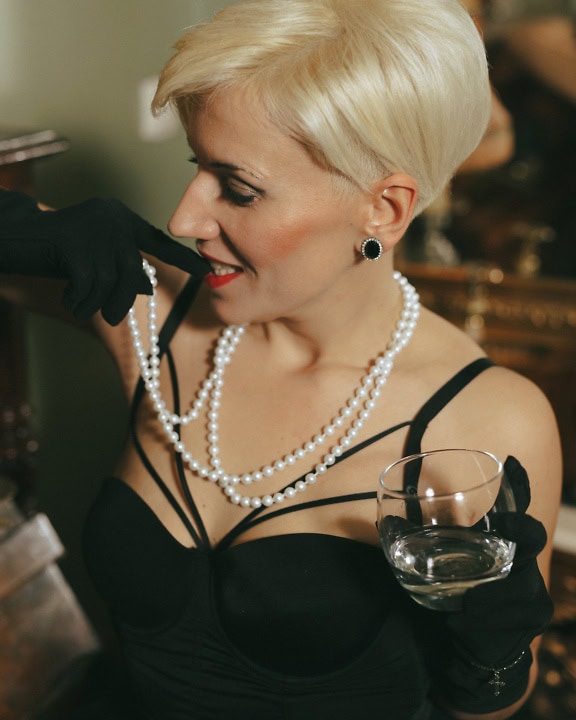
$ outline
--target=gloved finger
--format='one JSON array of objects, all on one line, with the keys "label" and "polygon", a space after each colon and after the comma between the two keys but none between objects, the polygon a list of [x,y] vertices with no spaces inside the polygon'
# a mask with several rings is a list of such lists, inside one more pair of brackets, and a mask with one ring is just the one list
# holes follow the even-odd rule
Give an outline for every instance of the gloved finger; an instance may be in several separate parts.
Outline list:
[{"label": "gloved finger", "polygon": [[120,323],[127,314],[134,303],[137,294],[152,294],[152,287],[140,264],[139,269],[134,267],[130,268],[124,266],[114,287],[110,292],[106,300],[102,306],[102,316],[107,323],[114,326]]},{"label": "gloved finger", "polygon": [[80,293],[75,284],[71,282],[65,288],[62,297],[62,304],[66,310],[74,316],[78,321],[86,321],[100,309],[100,305],[92,301],[90,297],[90,292],[84,288]]},{"label": "gloved finger", "polygon": [[510,577],[477,586],[466,591],[464,598],[462,611],[448,615],[446,621],[448,627],[471,657],[486,665],[499,666],[506,665],[507,659],[517,657],[520,651],[530,644],[532,639],[543,632],[552,619],[554,607],[543,580],[539,574],[533,573],[519,586]]},{"label": "gloved finger", "polygon": [[141,269],[135,284],[135,290],[136,294],[152,295],[153,289],[150,281],[148,277],[142,269]]},{"label": "gloved finger", "polygon": [[149,232],[143,233],[138,238],[138,245],[140,249],[166,263],[176,267],[198,278],[203,277],[211,268],[210,264],[196,252],[183,244],[174,240],[156,228],[149,226]]},{"label": "gloved finger", "polygon": [[529,481],[526,471],[517,459],[509,455],[504,464],[504,473],[508,480],[513,492],[516,504],[516,510],[522,513],[526,511],[530,504],[531,497]]},{"label": "gloved finger", "polygon": [[547,533],[543,524],[531,516],[519,513],[503,513],[493,518],[493,528],[500,535],[506,539],[516,543],[516,549],[514,561],[515,566],[537,556],[545,546],[547,541]]},{"label": "gloved finger", "polygon": [[128,313],[134,302],[136,295],[134,292],[128,289],[120,283],[115,290],[109,297],[103,305],[101,310],[104,320],[110,325],[115,326],[119,324]]},{"label": "gloved finger", "polygon": [[151,283],[143,268],[143,259],[138,247],[127,241],[124,237],[122,243],[118,239],[115,244],[115,255],[117,279],[113,292],[121,294],[123,285],[126,289],[126,293],[132,297],[132,303],[136,294],[142,294],[151,295],[153,291]]},{"label": "gloved finger", "polygon": [[79,320],[84,321],[88,319],[101,309],[103,305],[117,283],[117,271],[114,260],[110,253],[104,251],[99,257],[90,259],[90,270],[75,264],[69,275],[70,281],[64,292],[62,301],[65,307],[69,311]]}]

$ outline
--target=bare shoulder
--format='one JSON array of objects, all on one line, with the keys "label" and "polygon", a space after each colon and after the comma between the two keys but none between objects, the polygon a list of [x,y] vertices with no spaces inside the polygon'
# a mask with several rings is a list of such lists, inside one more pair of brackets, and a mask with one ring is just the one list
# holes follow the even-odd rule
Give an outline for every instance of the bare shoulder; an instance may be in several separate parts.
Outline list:
[{"label": "bare shoulder", "polygon": [[454,438],[460,447],[487,449],[503,460],[512,455],[522,464],[528,475],[531,491],[530,514],[542,521],[548,532],[549,546],[542,559],[544,563],[549,556],[559,508],[562,484],[562,456],[557,422],[552,408],[544,393],[530,380],[507,368],[495,366],[486,370],[477,377],[445,408],[435,428],[431,428],[428,442],[438,446],[447,446],[446,437]]},{"label": "bare shoulder", "polygon": [[462,413],[465,406],[470,409],[470,420],[464,424],[464,430],[472,435],[485,435],[494,448],[507,448],[507,454],[526,455],[531,448],[545,448],[554,449],[558,433],[556,421],[551,405],[543,392],[534,382],[513,370],[499,366],[494,366],[481,374],[462,391],[461,398],[455,399],[455,408],[456,414]]},{"label": "bare shoulder", "polygon": [[[549,535],[553,533],[560,497],[562,478],[561,447],[556,419],[548,398],[535,383],[513,370],[495,365],[484,370],[461,389],[446,405],[430,424],[424,436],[423,449],[446,447],[465,447],[489,450],[504,460],[511,455],[517,458],[527,471],[530,480],[532,495],[531,512],[546,525]],[[432,359],[431,375],[435,388],[442,385],[441,378],[448,379],[472,361],[485,355],[482,349],[456,327],[446,327],[444,320],[433,315],[426,319],[426,332],[423,339],[429,343],[427,357]]]},{"label": "bare shoulder", "polygon": [[[443,433],[447,426],[462,439],[478,437],[490,441],[496,446],[506,444],[511,450],[520,450],[526,445],[536,444],[539,438],[546,444],[557,435],[556,421],[550,403],[540,388],[528,378],[511,369],[495,365],[480,373],[459,392],[438,417],[438,425]],[[416,352],[426,359],[426,371],[433,390],[473,361],[487,356],[485,352],[473,339],[444,319],[432,313],[426,312],[424,333]]]},{"label": "bare shoulder", "polygon": [[553,540],[561,499],[563,474],[561,445],[555,414],[546,396],[532,381],[511,370],[501,367],[494,367],[485,373],[473,390],[478,402],[484,405],[483,412],[485,419],[494,418],[494,428],[490,431],[488,440],[495,453],[504,460],[510,455],[515,457],[526,470],[530,484],[531,500],[528,512],[543,523],[548,535],[548,543],[538,560],[544,577],[549,576]]}]

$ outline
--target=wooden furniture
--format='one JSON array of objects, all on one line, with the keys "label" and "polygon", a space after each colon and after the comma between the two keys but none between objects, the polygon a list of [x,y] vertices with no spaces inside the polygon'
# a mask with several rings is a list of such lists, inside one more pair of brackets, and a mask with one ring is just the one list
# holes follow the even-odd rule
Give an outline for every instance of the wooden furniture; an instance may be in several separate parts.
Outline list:
[{"label": "wooden furniture", "polygon": [[419,291],[423,304],[463,329],[475,339],[496,363],[515,370],[534,381],[548,397],[557,415],[563,445],[564,463],[564,495],[566,502],[576,502],[576,282],[543,278],[524,278],[503,273],[499,268],[480,264],[449,268],[399,263],[399,267]]},{"label": "wooden furniture", "polygon": [[57,135],[53,130],[29,131],[24,131],[0,127],[0,187],[13,190],[34,194],[34,173],[35,163],[38,159],[48,157],[62,152],[68,149],[69,143],[67,139]]},{"label": "wooden furniture", "polygon": [[26,519],[14,502],[10,484],[0,480],[0,678],[0,717],[4,720],[27,720],[32,712],[51,703],[55,697],[65,696],[74,690],[79,681],[79,674],[96,655],[101,647],[95,634],[57,564],[65,549],[46,515],[37,513]]},{"label": "wooden furniture", "polygon": [[[27,399],[26,362],[20,309],[2,301],[0,305],[0,678],[0,717],[4,720],[28,720],[41,711],[49,720],[62,719],[62,715],[50,713],[51,707],[76,693],[93,658],[100,656],[100,642],[56,563],[65,551],[48,517],[34,511],[34,460],[36,445],[31,428],[31,410]],[[4,131],[0,130],[0,187],[34,194],[34,170],[37,160],[64,151],[69,143],[51,131],[25,132]]]},{"label": "wooden furniture", "polygon": [[[37,448],[36,442],[31,432],[31,410],[27,399],[21,310],[0,300],[0,474],[10,477],[17,487],[17,498],[20,505],[26,507],[33,504],[33,474],[34,458]],[[19,131],[0,128],[0,187],[34,195],[34,170],[39,159],[46,158],[65,151],[69,145],[68,141],[51,130],[33,131]]]}]

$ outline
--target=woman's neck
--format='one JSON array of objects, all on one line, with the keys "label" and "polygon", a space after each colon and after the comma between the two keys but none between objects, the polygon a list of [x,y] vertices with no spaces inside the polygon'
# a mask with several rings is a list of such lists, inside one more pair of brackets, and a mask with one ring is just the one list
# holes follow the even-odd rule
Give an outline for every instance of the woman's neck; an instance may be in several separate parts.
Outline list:
[{"label": "woman's neck", "polygon": [[341,364],[363,368],[368,360],[384,350],[388,344],[402,310],[402,293],[393,278],[392,268],[369,267],[373,272],[344,293],[340,292],[338,297],[324,298],[314,307],[292,316],[249,326],[248,333],[265,347],[268,357],[291,369],[308,369],[315,366]]}]

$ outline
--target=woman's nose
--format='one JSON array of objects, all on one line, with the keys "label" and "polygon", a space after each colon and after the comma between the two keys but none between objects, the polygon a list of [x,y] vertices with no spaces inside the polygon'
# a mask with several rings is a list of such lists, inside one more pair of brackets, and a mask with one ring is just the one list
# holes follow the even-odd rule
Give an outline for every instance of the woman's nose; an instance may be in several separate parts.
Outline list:
[{"label": "woman's nose", "polygon": [[175,237],[211,240],[219,235],[219,225],[210,210],[210,204],[204,194],[199,191],[199,184],[196,177],[188,186],[168,223],[168,230]]}]

